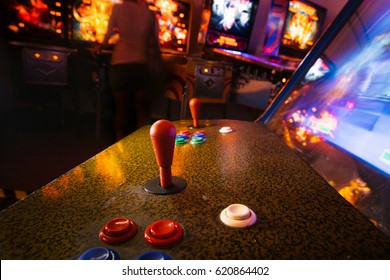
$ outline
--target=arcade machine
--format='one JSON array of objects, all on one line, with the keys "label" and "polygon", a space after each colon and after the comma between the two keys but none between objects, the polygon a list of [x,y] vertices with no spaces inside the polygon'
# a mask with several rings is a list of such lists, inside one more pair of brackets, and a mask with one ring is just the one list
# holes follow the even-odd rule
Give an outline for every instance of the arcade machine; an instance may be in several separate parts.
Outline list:
[{"label": "arcade machine", "polygon": [[[184,119],[189,115],[187,106],[188,100],[194,97],[199,98],[204,103],[226,103],[227,99],[227,95],[230,88],[231,76],[231,68],[225,63],[220,63],[206,59],[202,59],[199,54],[189,55],[187,49],[185,60],[185,64],[175,65],[174,73],[165,85],[164,91],[165,95],[170,100],[180,101],[181,105],[180,112],[180,119]],[[203,21],[201,29],[207,29],[208,18],[202,18]],[[169,109],[168,116],[172,115],[171,114]],[[189,38],[189,33],[187,37]]]},{"label": "arcade machine", "polygon": [[300,0],[298,1],[273,1],[270,10],[270,15],[267,22],[265,43],[264,44],[262,53],[266,56],[285,58],[287,59],[302,59],[312,47],[319,37],[321,33],[326,13],[326,9],[309,1]]},{"label": "arcade machine", "polygon": [[63,111],[63,97],[53,91],[59,92],[68,85],[69,81],[68,72],[68,56],[76,51],[75,49],[67,47],[67,5],[65,1],[2,1],[1,7],[3,11],[1,21],[2,39],[5,39],[10,47],[10,54],[13,58],[13,62],[10,66],[14,77],[13,82],[14,94],[14,103],[18,108],[32,102],[35,99],[40,99],[42,102],[51,103],[56,101]]},{"label": "arcade machine", "polygon": [[[270,129],[282,138],[286,144],[301,155],[311,167],[317,171],[335,190],[364,215],[376,226],[388,236],[390,236],[390,208],[388,203],[390,196],[390,134],[388,129],[390,106],[390,54],[389,50],[390,38],[389,27],[390,19],[384,15],[389,12],[390,6],[387,1],[365,1],[333,40],[329,38],[321,51],[309,56],[304,62],[311,62],[314,66],[302,65],[285,87],[267,112],[258,120],[266,123]],[[290,44],[290,38],[284,35],[283,40]]]},{"label": "arcade machine", "polygon": [[[275,60],[288,65],[293,65],[299,63],[310,50],[321,34],[327,10],[324,8],[310,1],[302,0],[304,1],[272,1],[266,27],[266,35],[262,55],[266,57],[271,61]],[[276,84],[272,99],[274,98],[291,74],[284,75]]]},{"label": "arcade machine", "polygon": [[228,48],[224,47],[215,49],[216,53],[244,62],[244,66],[239,69],[237,78],[234,84],[235,101],[241,104],[265,110],[284,84],[295,70],[303,57],[310,49],[320,34],[326,13],[326,9],[307,1],[291,1],[283,0],[281,1],[272,1],[267,21],[265,35],[265,42],[263,47],[262,56],[256,56],[249,54],[242,50],[236,51],[232,51]]},{"label": "arcade machine", "polygon": [[[244,50],[248,47],[249,36],[253,25],[253,14],[255,13],[257,6],[256,2],[248,1],[207,1],[203,1],[201,25],[198,35],[198,43],[207,54],[210,45],[217,44],[221,46],[230,46],[230,48]],[[191,98],[197,98],[203,103],[218,103],[224,105],[224,110],[223,117],[225,117],[226,110],[226,103],[228,102],[232,79],[233,69],[232,62],[216,59],[209,55],[199,55],[189,56],[186,72],[186,76],[182,78],[184,85],[183,94],[177,93],[173,99],[181,100],[181,105],[180,119],[185,119],[188,114],[186,107],[188,102]],[[230,15],[226,14],[226,22],[230,21],[226,30],[222,27],[223,19],[223,13],[227,4],[230,6]],[[239,13],[242,14],[241,23]]]},{"label": "arcade machine", "polygon": [[[199,100],[192,98],[190,103],[194,120],[192,129],[178,122],[161,120],[140,129],[0,213],[0,259],[108,259],[245,260],[283,259],[384,260],[390,259],[390,236],[388,230],[389,167],[388,96],[389,31],[388,4],[384,1],[353,1],[348,2],[319,42],[305,58],[298,69],[266,112],[257,122],[230,120],[214,120],[212,125],[204,126],[206,120],[198,119]],[[351,193],[347,201],[332,186],[336,187],[342,194]]]},{"label": "arcade machine", "polygon": [[190,46],[190,42],[193,7],[193,1],[189,0],[182,0],[178,1],[170,0],[148,0],[149,8],[156,13],[160,28],[159,38],[162,57],[165,62],[165,69],[162,77],[162,95],[168,99],[168,116],[171,115],[172,100],[183,102],[184,90],[186,82],[188,57]]}]

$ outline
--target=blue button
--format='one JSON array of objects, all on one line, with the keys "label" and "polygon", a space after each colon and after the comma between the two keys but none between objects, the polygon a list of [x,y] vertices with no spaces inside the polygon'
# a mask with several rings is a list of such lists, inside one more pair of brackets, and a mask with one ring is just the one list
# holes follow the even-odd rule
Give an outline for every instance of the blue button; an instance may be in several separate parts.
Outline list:
[{"label": "blue button", "polygon": [[156,251],[149,251],[144,253],[139,256],[138,256],[137,260],[171,260],[173,259],[169,256],[163,253]]},{"label": "blue button", "polygon": [[184,134],[179,134],[176,136],[176,140],[178,138],[189,139],[189,136]]},{"label": "blue button", "polygon": [[119,254],[115,250],[109,249],[102,247],[94,247],[84,252],[84,253],[80,255],[79,260],[120,260],[120,258]]},{"label": "blue button", "polygon": [[201,133],[196,133],[198,134],[193,134],[193,137],[196,137],[205,139],[206,137],[206,135]]}]

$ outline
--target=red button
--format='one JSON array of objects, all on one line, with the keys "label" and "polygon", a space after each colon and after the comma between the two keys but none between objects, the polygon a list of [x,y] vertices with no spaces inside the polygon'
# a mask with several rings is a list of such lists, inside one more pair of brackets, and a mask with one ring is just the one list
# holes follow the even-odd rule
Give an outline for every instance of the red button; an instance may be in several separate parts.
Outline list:
[{"label": "red button", "polygon": [[134,237],[138,230],[137,224],[133,221],[126,218],[115,218],[107,223],[100,231],[99,238],[104,242],[110,244],[116,244],[125,242],[129,240]]},{"label": "red button", "polygon": [[183,229],[181,225],[174,221],[168,220],[161,220],[152,224],[147,227],[144,233],[144,238],[146,242],[150,245],[154,247],[169,247],[174,245],[182,239],[183,233]]},{"label": "red button", "polygon": [[198,130],[193,134],[202,134],[206,135],[207,134],[205,130]]},{"label": "red button", "polygon": [[177,133],[178,134],[190,135],[192,133],[188,130],[182,130]]},{"label": "red button", "polygon": [[105,225],[104,230],[107,235],[112,236],[118,236],[122,235],[130,230],[132,225],[131,224],[130,220],[126,218],[117,218],[110,221]]},{"label": "red button", "polygon": [[176,230],[176,226],[175,225],[172,221],[162,220],[152,224],[150,228],[150,232],[153,237],[160,239],[167,238],[175,234]]}]

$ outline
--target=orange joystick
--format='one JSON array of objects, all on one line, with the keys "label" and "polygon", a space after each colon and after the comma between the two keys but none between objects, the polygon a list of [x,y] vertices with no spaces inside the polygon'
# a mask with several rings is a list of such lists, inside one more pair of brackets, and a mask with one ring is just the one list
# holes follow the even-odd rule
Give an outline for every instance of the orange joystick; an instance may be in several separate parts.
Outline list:
[{"label": "orange joystick", "polygon": [[198,126],[199,128],[199,121],[198,123],[200,112],[200,100],[197,98],[192,98],[189,103],[189,105],[191,113],[193,120],[193,127],[197,128]]},{"label": "orange joystick", "polygon": [[186,181],[180,177],[172,176],[171,171],[171,167],[173,159],[174,148],[175,146],[176,130],[175,126],[167,120],[158,120],[151,126],[150,133],[151,139],[156,159],[160,172],[160,176],[150,180],[146,183],[145,190],[151,193],[158,194],[168,194],[180,192],[182,190],[186,187]]}]

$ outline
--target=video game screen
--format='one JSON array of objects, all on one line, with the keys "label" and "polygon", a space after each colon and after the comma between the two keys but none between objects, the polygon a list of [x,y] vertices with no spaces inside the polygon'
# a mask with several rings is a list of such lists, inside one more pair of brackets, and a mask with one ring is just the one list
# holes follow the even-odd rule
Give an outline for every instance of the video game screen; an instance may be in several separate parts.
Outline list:
[{"label": "video game screen", "polygon": [[[191,13],[191,6],[190,2],[184,1],[162,0],[148,0],[147,3],[149,7],[156,15],[160,28],[159,38],[162,52],[183,53],[188,53],[190,31]],[[122,2],[121,0],[75,0],[72,6],[72,40],[96,43],[102,42],[107,31],[108,24],[113,5]],[[116,35],[109,39],[109,44],[115,44],[120,37]]]},{"label": "video game screen", "polygon": [[252,29],[256,14],[258,3],[256,0],[213,0],[211,4],[211,14],[206,39],[206,45],[214,47],[235,50],[242,51],[246,51],[251,34]]},{"label": "video game screen", "polygon": [[307,1],[289,1],[288,10],[285,20],[279,53],[281,55],[303,58],[305,54],[309,51],[319,36],[321,31],[323,22],[326,14],[326,9],[320,7]]},{"label": "video game screen", "polygon": [[[71,39],[77,41],[85,42],[102,43],[105,35],[107,32],[108,24],[112,9],[113,4],[122,2],[119,0],[74,0],[71,9],[71,20],[72,32]],[[113,38],[108,42],[112,44],[115,43],[115,38]]]},{"label": "video game screen", "polygon": [[65,39],[66,35],[67,6],[66,1],[52,0],[11,0],[7,1],[2,1],[1,5],[2,13],[1,19],[3,28],[9,36],[21,39],[42,40]]},{"label": "video game screen", "polygon": [[367,216],[376,225],[390,236],[390,157],[390,30],[389,3],[385,4],[384,1],[365,1],[358,11],[303,78],[294,83],[294,87],[269,123],[272,130],[281,136],[288,146],[301,153],[304,159],[340,193],[343,197]]},{"label": "video game screen", "polygon": [[192,10],[192,5],[189,1],[181,0],[148,0],[149,8],[156,13],[160,28],[159,36],[160,42],[160,48],[163,53],[168,53],[187,54],[189,50],[189,43],[191,26]]}]

